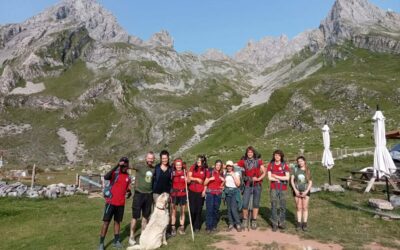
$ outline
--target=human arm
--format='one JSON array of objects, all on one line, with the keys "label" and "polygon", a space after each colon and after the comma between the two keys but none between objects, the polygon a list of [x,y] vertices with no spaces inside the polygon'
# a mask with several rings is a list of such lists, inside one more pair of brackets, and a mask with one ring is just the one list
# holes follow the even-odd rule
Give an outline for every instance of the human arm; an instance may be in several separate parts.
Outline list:
[{"label": "human arm", "polygon": [[112,178],[112,174],[113,176],[114,171],[116,171],[119,166],[118,164],[117,166],[116,166],[109,171],[109,172],[104,175],[104,180],[111,180]]},{"label": "human arm", "polygon": [[263,180],[266,174],[266,170],[264,165],[262,164],[260,165],[261,175],[258,177],[253,177],[253,181],[257,181],[255,182],[261,181]]},{"label": "human arm", "polygon": [[294,184],[294,180],[295,176],[293,174],[290,178],[290,182],[292,187],[294,191],[296,196],[299,196],[300,193],[296,187],[295,182]]}]

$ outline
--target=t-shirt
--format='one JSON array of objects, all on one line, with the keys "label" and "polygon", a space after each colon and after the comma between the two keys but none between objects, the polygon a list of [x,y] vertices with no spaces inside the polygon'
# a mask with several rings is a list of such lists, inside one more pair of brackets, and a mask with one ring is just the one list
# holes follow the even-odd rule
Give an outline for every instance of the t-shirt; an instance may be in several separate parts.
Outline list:
[{"label": "t-shirt", "polygon": [[[237,187],[233,178],[230,174],[226,174],[225,179],[225,186],[229,188],[237,188]],[[240,173],[236,172],[234,172],[232,173],[238,177],[240,177]]]},{"label": "t-shirt", "polygon": [[[254,177],[260,177],[262,174],[260,166],[263,165],[263,161],[260,159],[252,159],[246,160],[242,159],[237,162],[237,165],[245,169],[244,175],[251,178]],[[259,185],[263,184],[261,179],[260,181],[254,182],[254,184]],[[249,186],[251,182],[247,182],[245,186]]]},{"label": "t-shirt", "polygon": [[[164,172],[159,165],[158,167],[160,168],[159,170],[159,174],[157,184],[156,182],[152,193],[161,194],[165,192],[170,193],[171,189],[171,171],[167,168]],[[157,178],[156,174],[153,178]],[[157,173],[156,170],[155,173]]]},{"label": "t-shirt", "polygon": [[129,190],[131,181],[129,174],[125,173],[119,172],[117,180],[114,182],[114,181],[116,177],[115,171],[114,171],[111,178],[110,183],[114,183],[112,187],[111,188],[111,192],[112,196],[111,198],[107,198],[106,201],[107,203],[116,206],[124,206],[125,204],[125,199],[127,190]]},{"label": "t-shirt", "polygon": [[186,188],[184,172],[183,170],[179,171],[175,170],[177,171],[173,171],[172,176],[172,189],[171,196],[176,196],[181,197],[186,195]]},{"label": "t-shirt", "polygon": [[[282,162],[279,164],[275,164],[275,162],[271,162],[268,164],[267,171],[278,176],[285,176],[285,173],[290,173],[288,172],[290,171],[288,166],[285,162],[282,168]],[[288,181],[271,181],[270,188],[272,189],[276,189],[287,190],[287,185]]]},{"label": "t-shirt", "polygon": [[[222,176],[218,171],[209,169],[206,173],[206,178],[211,178],[213,176],[216,179],[209,181],[209,182],[207,186],[207,190],[210,191],[211,194],[221,194],[222,192],[222,188],[221,186],[223,182],[220,177],[222,177]],[[210,172],[212,172],[212,176],[211,175]]]},{"label": "t-shirt", "polygon": [[152,167],[141,165],[136,168],[135,179],[135,190],[136,190],[142,193],[150,193],[152,192],[152,188],[154,172],[154,168]]},{"label": "t-shirt", "polygon": [[[198,167],[197,171],[195,171],[195,167],[193,164],[188,172],[192,172],[192,177],[195,178],[199,178],[203,180],[204,182],[206,175],[206,169],[205,169],[202,167]],[[201,192],[205,189],[204,188],[203,184],[201,184],[195,181],[193,181],[190,183],[189,190],[191,190],[193,192]]]},{"label": "t-shirt", "polygon": [[294,180],[296,187],[298,191],[302,192],[306,190],[308,186],[308,181],[307,179],[305,170],[303,170],[300,168],[296,166],[294,169]]}]

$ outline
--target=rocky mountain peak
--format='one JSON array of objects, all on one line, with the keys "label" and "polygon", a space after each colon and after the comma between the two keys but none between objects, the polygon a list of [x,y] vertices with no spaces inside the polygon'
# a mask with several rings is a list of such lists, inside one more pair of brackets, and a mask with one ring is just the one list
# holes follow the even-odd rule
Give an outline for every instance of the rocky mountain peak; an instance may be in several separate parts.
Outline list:
[{"label": "rocky mountain peak", "polygon": [[374,5],[367,0],[336,0],[326,19],[322,21],[320,28],[324,34],[328,43],[335,43],[342,40],[350,39],[354,33],[361,34],[366,34],[372,31],[393,31],[397,32],[400,31],[400,15],[394,12],[383,10]]},{"label": "rocky mountain peak", "polygon": [[208,49],[206,52],[201,55],[202,58],[206,60],[223,61],[227,60],[231,60],[232,59],[221,51],[216,49]]},{"label": "rocky mountain peak", "polygon": [[152,36],[149,40],[145,42],[146,45],[154,47],[166,47],[173,48],[173,43],[174,43],[173,39],[169,33],[168,31],[164,30],[161,31],[156,33],[152,35]]}]

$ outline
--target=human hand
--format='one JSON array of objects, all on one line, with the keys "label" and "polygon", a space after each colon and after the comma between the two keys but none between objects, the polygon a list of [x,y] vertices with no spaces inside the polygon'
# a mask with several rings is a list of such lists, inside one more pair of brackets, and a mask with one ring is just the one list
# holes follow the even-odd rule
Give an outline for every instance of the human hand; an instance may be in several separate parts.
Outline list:
[{"label": "human hand", "polygon": [[202,192],[202,197],[205,197],[205,191]]},{"label": "human hand", "polygon": [[132,196],[132,192],[131,191],[127,191],[126,195],[126,199],[128,199]]},{"label": "human hand", "polygon": [[215,177],[213,176],[209,178],[210,182],[212,180],[215,180]]},{"label": "human hand", "polygon": [[197,182],[200,184],[203,184],[203,180],[199,178],[197,178]]},{"label": "human hand", "polygon": [[257,182],[258,180],[258,178],[256,177],[254,177],[252,178],[253,182]]}]

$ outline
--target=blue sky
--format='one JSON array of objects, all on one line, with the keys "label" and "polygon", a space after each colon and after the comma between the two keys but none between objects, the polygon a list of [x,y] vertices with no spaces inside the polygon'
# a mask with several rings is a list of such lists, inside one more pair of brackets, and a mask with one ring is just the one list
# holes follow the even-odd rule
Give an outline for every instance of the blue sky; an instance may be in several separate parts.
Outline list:
[{"label": "blue sky", "polygon": [[[143,1],[123,0],[98,0],[116,16],[121,26],[131,34],[146,40],[154,33],[163,29],[168,30],[174,39],[175,47],[178,51],[192,51],[199,54],[210,48],[217,48],[231,55],[243,48],[250,39],[258,40],[266,36],[278,36],[285,33],[291,38],[304,30],[318,27],[321,20],[325,18],[335,0],[205,0],[147,0]],[[0,24],[21,22],[57,2],[56,0],[0,0]],[[400,0],[369,0],[383,9],[392,9],[400,13]]]}]

